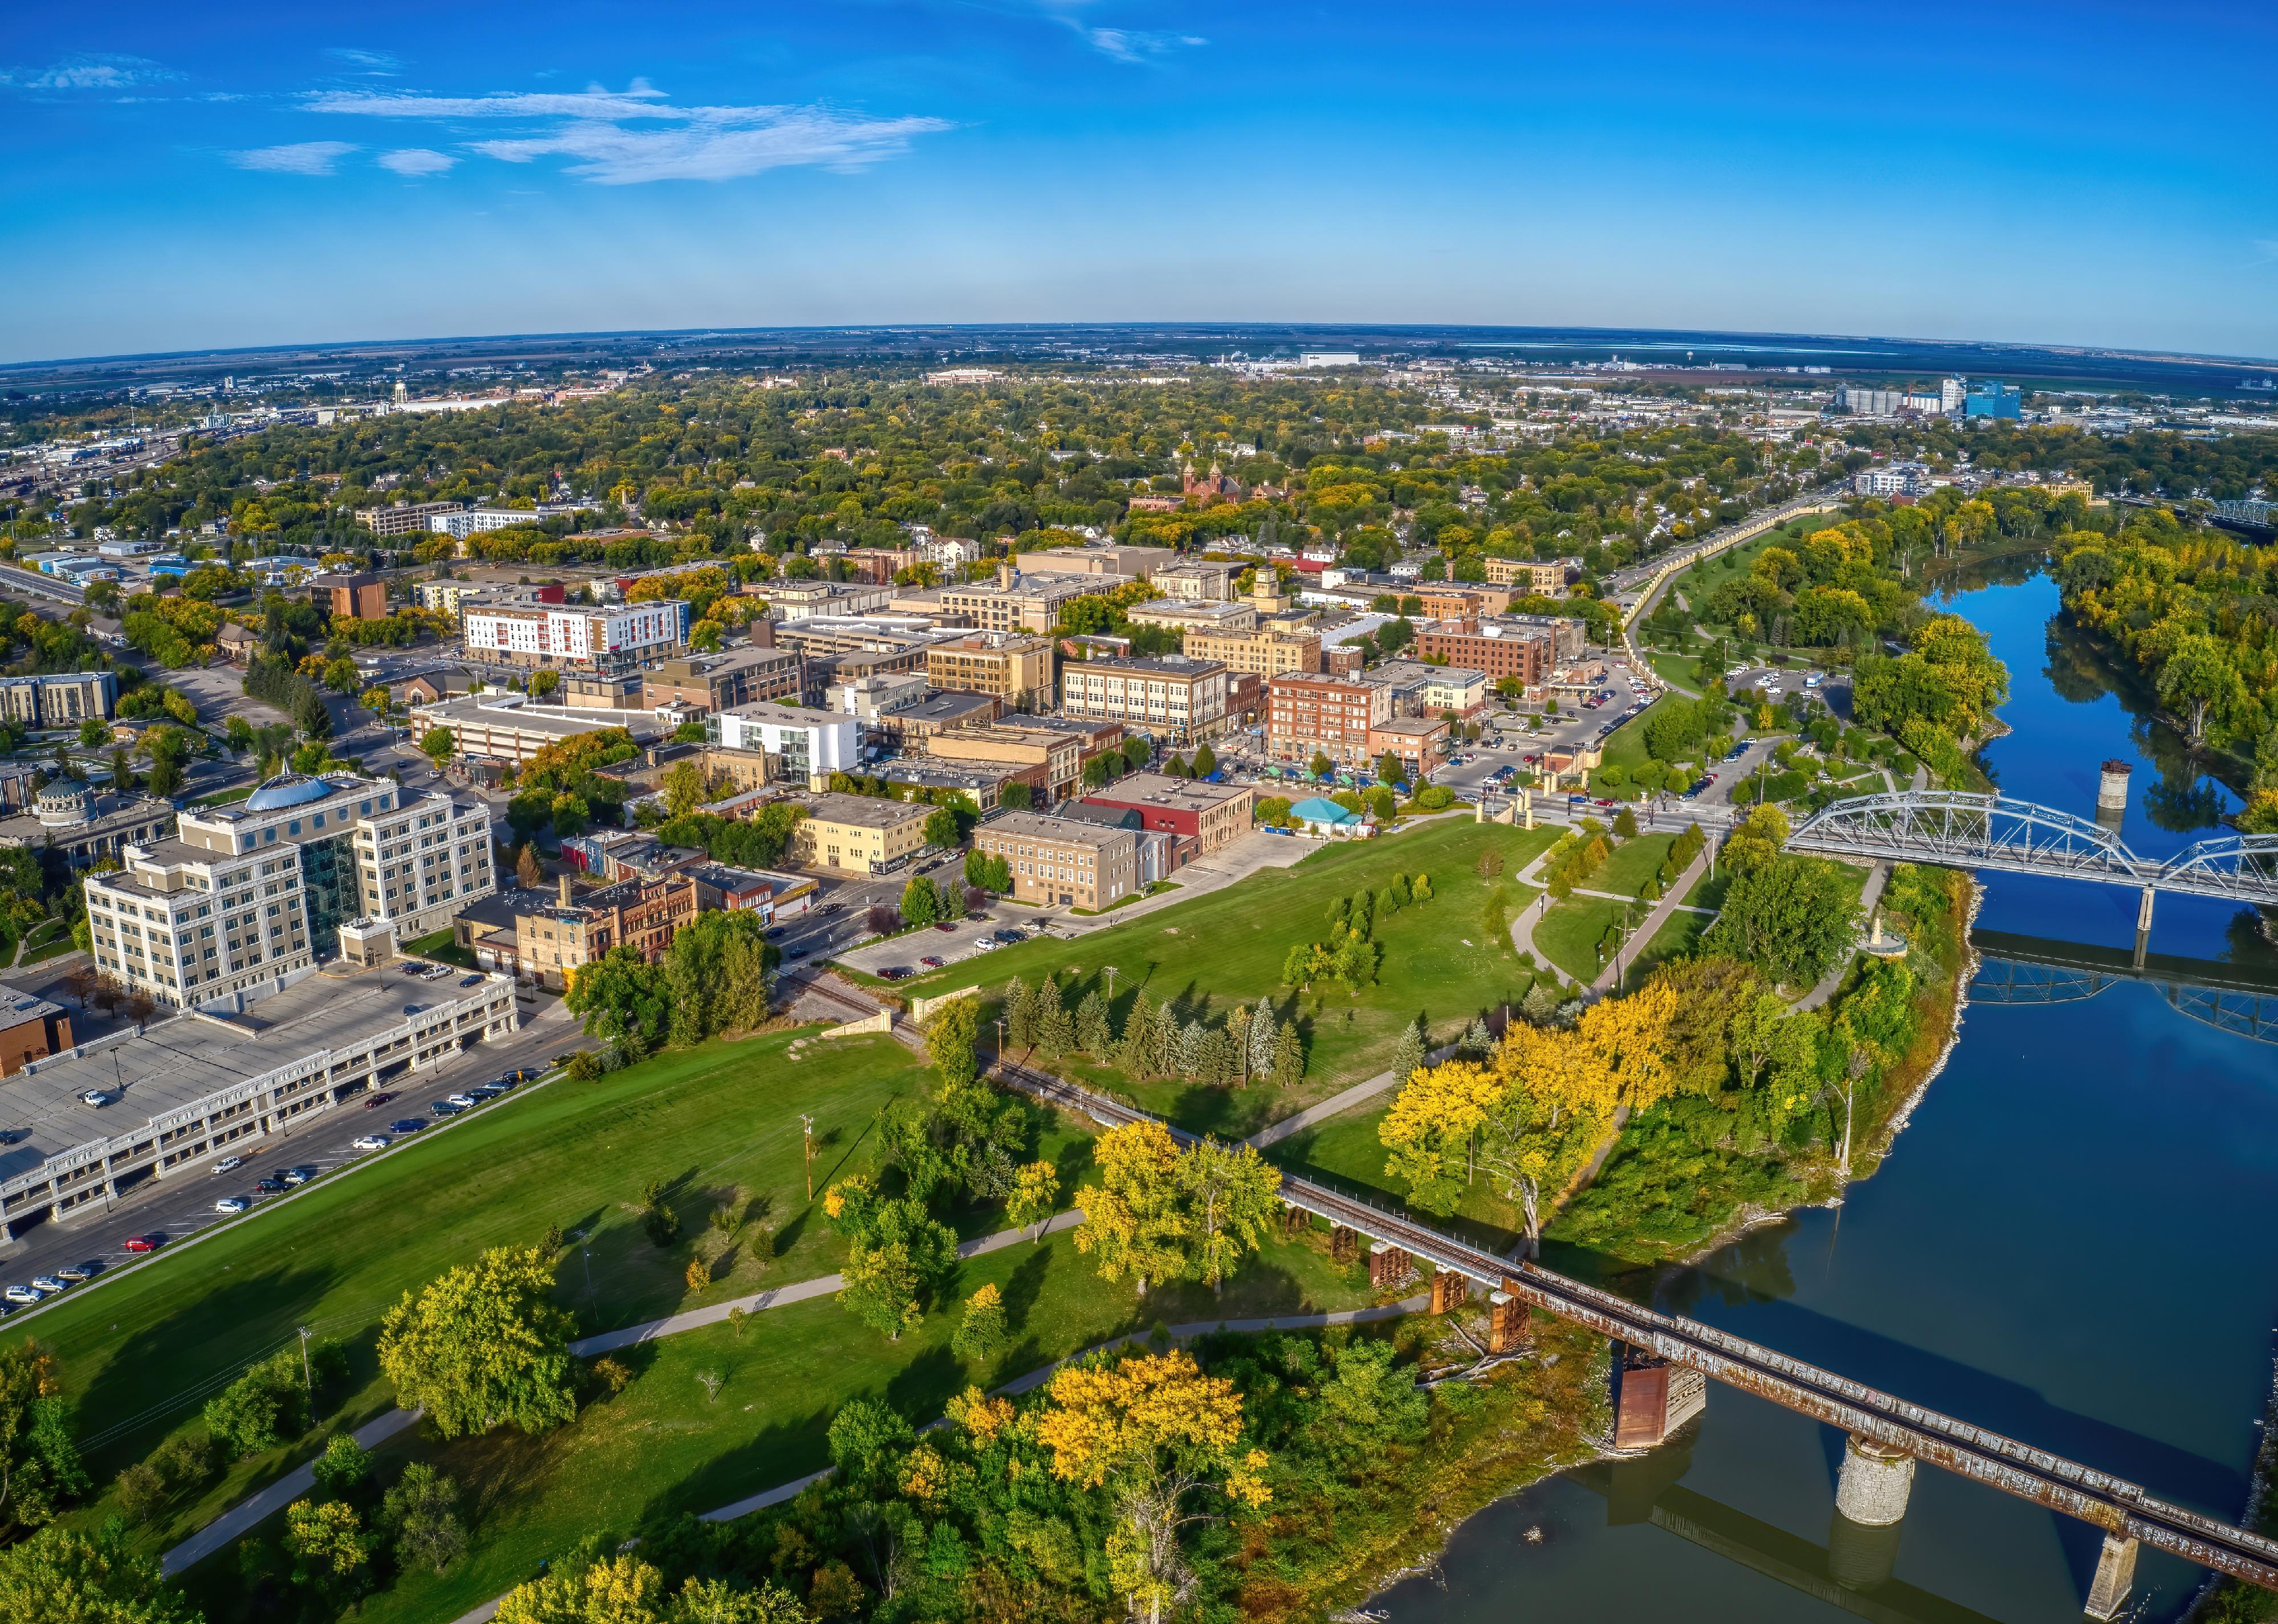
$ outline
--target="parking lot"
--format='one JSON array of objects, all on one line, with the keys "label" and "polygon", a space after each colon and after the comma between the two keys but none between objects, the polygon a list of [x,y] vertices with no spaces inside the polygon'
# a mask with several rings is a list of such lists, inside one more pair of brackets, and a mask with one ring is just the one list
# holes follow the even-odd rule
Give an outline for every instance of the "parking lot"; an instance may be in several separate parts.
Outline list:
[{"label": "parking lot", "polygon": [[1047,921],[1028,908],[1001,903],[993,905],[982,920],[962,919],[949,925],[931,926],[838,955],[838,962],[869,974],[884,975],[888,971],[905,968],[915,974],[937,966],[928,960],[948,964],[994,949],[980,946],[985,941],[996,944],[1000,934],[1025,939],[1050,927]]}]

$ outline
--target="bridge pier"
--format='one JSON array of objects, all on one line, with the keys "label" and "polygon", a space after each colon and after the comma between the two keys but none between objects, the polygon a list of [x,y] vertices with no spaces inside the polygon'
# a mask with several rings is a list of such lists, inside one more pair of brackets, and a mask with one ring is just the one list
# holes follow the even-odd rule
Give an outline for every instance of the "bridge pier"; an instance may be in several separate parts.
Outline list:
[{"label": "bridge pier", "polygon": [[1408,1282],[1414,1274],[1413,1263],[1407,1251],[1387,1241],[1379,1240],[1371,1243],[1369,1262],[1371,1286],[1380,1290],[1396,1287]]},{"label": "bridge pier", "polygon": [[1529,1304],[1507,1291],[1496,1290],[1489,1293],[1490,1312],[1488,1352],[1493,1355],[1514,1352],[1527,1339],[1530,1313]]},{"label": "bridge pier", "polygon": [[1854,1432],[1848,1435],[1837,1489],[1836,1507],[1839,1515],[1865,1527],[1884,1527],[1899,1523],[1906,1513],[1915,1463],[1913,1456]]},{"label": "bridge pier", "polygon": [[2156,889],[2147,885],[2141,891],[2133,957],[2133,967],[2139,971],[2144,968],[2152,919]]},{"label": "bridge pier", "polygon": [[2131,1590],[2139,1541],[2106,1533],[2096,1573],[2083,1611],[2085,1617],[2101,1621],[2120,1617]]},{"label": "bridge pier", "polygon": [[1435,1270],[1431,1280],[1431,1315],[1441,1315],[1461,1308],[1467,1300],[1469,1282],[1462,1274],[1442,1267]]},{"label": "bridge pier", "polygon": [[1626,1449],[1654,1447],[1705,1408],[1706,1377],[1698,1371],[1633,1349],[1627,1349],[1616,1362],[1615,1447]]},{"label": "bridge pier", "polygon": [[1357,1254],[1358,1231],[1342,1225],[1333,1224],[1331,1234],[1331,1257],[1333,1262],[1343,1263],[1354,1261]]}]

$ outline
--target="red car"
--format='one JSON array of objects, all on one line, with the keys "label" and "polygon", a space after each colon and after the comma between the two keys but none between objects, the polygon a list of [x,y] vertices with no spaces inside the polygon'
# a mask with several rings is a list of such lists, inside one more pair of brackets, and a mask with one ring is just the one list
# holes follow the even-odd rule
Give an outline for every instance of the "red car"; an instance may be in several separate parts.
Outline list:
[{"label": "red car", "polygon": [[921,958],[921,964],[929,968],[939,968],[944,967],[944,962],[941,957],[935,956],[926,956]]},{"label": "red car", "polygon": [[935,924],[934,928],[939,931],[946,933],[954,931],[956,926],[952,922],[943,922]]},{"label": "red car", "polygon": [[381,1092],[368,1095],[363,1106],[364,1109],[375,1109],[392,1102],[395,1097],[392,1093]]},{"label": "red car", "polygon": [[166,1238],[161,1231],[131,1238],[122,1243],[123,1250],[131,1254],[141,1254],[153,1252],[164,1243]]}]

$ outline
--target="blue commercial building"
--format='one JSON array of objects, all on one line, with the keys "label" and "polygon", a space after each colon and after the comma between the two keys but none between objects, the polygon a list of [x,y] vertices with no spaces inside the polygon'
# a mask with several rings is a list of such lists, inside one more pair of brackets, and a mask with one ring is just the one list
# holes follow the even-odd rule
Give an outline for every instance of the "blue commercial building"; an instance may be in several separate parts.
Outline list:
[{"label": "blue commercial building", "polygon": [[1968,418],[1997,418],[2016,420],[2022,417],[2022,391],[1997,381],[1970,385],[1964,401],[1964,416]]}]

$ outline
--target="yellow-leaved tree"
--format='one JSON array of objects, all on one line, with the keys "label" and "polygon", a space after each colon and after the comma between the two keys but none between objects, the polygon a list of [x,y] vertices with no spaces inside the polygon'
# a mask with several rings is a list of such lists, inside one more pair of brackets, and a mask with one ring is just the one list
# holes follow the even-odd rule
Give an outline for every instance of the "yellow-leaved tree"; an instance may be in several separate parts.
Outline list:
[{"label": "yellow-leaved tree", "polygon": [[1078,1251],[1098,1256],[1102,1277],[1115,1281],[1128,1273],[1135,1277],[1139,1293],[1143,1297],[1150,1283],[1183,1278],[1190,1268],[1191,1223],[1181,1182],[1177,1146],[1162,1125],[1148,1120],[1112,1130],[1100,1138],[1095,1155],[1102,1183],[1085,1201],[1086,1221],[1074,1232]]},{"label": "yellow-leaved tree", "polygon": [[1214,1490],[1234,1504],[1256,1510],[1273,1498],[1264,1477],[1270,1462],[1262,1450],[1242,1450],[1242,1403],[1230,1381],[1205,1375],[1183,1350],[1066,1369],[1054,1378],[1037,1437],[1052,1453],[1054,1475],[1088,1488],[1105,1487],[1117,1509],[1118,1524],[1108,1543],[1112,1580],[1128,1597],[1132,1610],[1155,1623],[1191,1593],[1195,1575],[1179,1544],[1179,1529],[1210,1516],[1204,1491]]}]

